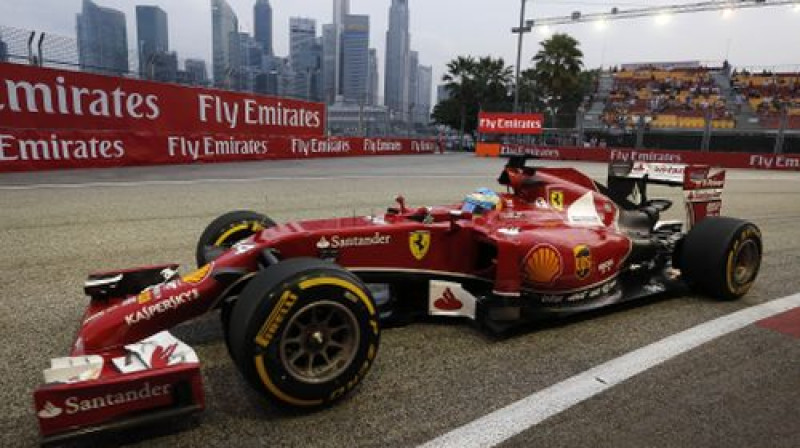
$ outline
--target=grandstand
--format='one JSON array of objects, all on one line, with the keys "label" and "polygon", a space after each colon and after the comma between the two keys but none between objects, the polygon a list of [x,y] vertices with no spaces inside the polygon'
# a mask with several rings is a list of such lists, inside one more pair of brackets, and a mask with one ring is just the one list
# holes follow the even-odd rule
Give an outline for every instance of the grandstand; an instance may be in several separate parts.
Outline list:
[{"label": "grandstand", "polygon": [[800,129],[800,73],[768,73],[752,74],[745,71],[737,72],[726,63],[718,67],[707,67],[697,63],[656,64],[627,64],[620,69],[602,74],[596,95],[587,117],[587,128],[630,131],[643,124],[647,129],[678,130],[704,130],[708,123],[713,130],[747,131],[772,130],[781,128],[784,106],[786,110],[786,129]]}]

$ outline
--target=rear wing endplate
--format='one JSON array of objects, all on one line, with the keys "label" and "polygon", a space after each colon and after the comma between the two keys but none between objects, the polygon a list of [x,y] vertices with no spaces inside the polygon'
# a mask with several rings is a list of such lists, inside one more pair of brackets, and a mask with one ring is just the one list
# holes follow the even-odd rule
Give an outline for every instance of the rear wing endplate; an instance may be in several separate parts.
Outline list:
[{"label": "rear wing endplate", "polygon": [[721,211],[722,195],[726,174],[725,170],[713,169],[707,165],[674,164],[624,161],[613,161],[609,164],[608,175],[608,183],[609,195],[616,203],[633,208],[644,206],[647,202],[647,185],[652,184],[663,185],[683,188],[687,215],[688,226],[691,227],[706,217],[719,215]]}]

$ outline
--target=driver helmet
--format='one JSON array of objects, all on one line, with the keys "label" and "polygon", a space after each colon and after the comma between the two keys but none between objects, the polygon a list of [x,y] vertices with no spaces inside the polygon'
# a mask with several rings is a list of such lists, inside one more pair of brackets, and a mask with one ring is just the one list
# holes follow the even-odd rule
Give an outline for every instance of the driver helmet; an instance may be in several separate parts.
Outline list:
[{"label": "driver helmet", "polygon": [[488,188],[481,188],[465,197],[461,210],[464,212],[470,212],[474,214],[481,214],[488,211],[496,209],[500,203],[501,199],[499,195],[494,191]]}]

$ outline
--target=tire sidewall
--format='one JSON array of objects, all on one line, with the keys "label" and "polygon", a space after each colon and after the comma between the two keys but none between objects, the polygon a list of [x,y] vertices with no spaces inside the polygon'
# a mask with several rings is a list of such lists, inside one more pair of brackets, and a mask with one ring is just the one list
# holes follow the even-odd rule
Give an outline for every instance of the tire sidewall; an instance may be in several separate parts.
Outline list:
[{"label": "tire sidewall", "polygon": [[[729,217],[714,217],[703,220],[690,231],[680,245],[680,266],[684,280],[695,290],[723,300],[735,300],[748,292],[757,277],[763,252],[763,246],[761,232],[755,225],[749,222]],[[748,241],[753,241],[758,249],[757,265],[750,281],[737,286],[733,280],[733,267],[737,250]]]},{"label": "tire sidewall", "polygon": [[[360,383],[372,365],[378,350],[379,338],[378,318],[374,303],[367,289],[355,276],[341,269],[316,267],[293,275],[269,291],[248,291],[250,284],[238,299],[244,309],[245,301],[259,301],[243,327],[236,328],[242,318],[242,309],[234,309],[230,341],[232,353],[241,371],[250,384],[268,398],[280,404],[295,407],[314,407],[327,405],[343,397]],[[359,337],[351,363],[340,374],[326,382],[312,383],[295,378],[284,364],[280,352],[281,337],[292,318],[307,306],[323,300],[342,305],[354,316]],[[322,285],[302,289],[301,284],[318,282]],[[256,289],[264,285],[252,284]]]}]

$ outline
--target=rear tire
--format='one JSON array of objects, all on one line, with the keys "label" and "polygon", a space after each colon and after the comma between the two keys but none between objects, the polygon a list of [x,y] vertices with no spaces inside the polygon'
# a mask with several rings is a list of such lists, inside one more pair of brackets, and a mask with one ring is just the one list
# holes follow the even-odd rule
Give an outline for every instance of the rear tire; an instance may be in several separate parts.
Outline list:
[{"label": "rear tire", "polygon": [[245,288],[234,305],[230,318],[228,339],[230,352],[238,368],[250,385],[264,397],[280,405],[298,408],[313,408],[328,405],[344,397],[360,383],[368,372],[377,353],[380,332],[375,304],[368,288],[354,275],[333,263],[307,258],[297,258],[283,261],[262,271]]},{"label": "rear tire", "polygon": [[742,220],[725,217],[709,217],[697,224],[687,235],[682,243],[679,259],[679,266],[685,279],[698,291],[723,300],[736,300],[749,291],[759,272],[763,248],[760,230],[753,224]]},{"label": "rear tire", "polygon": [[232,211],[217,218],[208,225],[199,238],[196,249],[196,259],[198,268],[216,259],[223,251],[228,249],[238,242],[245,239],[266,228],[275,226],[275,222],[265,215],[250,211]]}]

